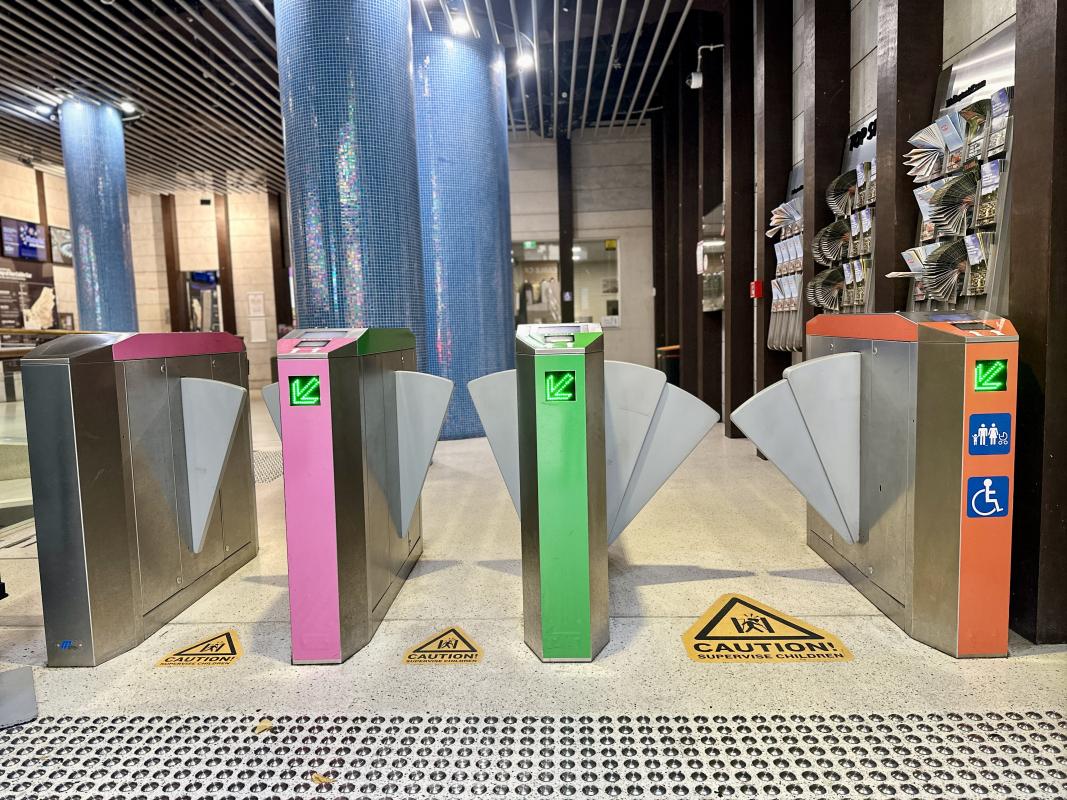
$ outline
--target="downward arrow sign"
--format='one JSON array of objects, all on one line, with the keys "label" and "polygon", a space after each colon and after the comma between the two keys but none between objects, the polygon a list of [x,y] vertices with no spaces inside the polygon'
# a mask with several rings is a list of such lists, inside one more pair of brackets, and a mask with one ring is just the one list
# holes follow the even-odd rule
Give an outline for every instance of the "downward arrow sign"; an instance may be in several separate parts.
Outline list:
[{"label": "downward arrow sign", "polygon": [[546,373],[546,400],[551,401],[573,401],[575,396],[572,387],[575,380],[573,372]]}]

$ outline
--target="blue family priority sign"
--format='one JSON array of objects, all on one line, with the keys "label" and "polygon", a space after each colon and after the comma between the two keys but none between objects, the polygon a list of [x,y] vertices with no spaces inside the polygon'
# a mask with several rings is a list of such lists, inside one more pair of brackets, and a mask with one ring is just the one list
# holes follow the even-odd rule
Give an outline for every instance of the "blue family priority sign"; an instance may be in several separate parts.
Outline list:
[{"label": "blue family priority sign", "polygon": [[981,476],[967,478],[967,516],[973,518],[984,518],[1003,517],[1007,516],[1009,507],[1010,483],[1008,476]]},{"label": "blue family priority sign", "polygon": [[1011,453],[1012,417],[1011,413],[976,413],[970,415],[968,430],[968,454],[973,455],[1005,455]]}]

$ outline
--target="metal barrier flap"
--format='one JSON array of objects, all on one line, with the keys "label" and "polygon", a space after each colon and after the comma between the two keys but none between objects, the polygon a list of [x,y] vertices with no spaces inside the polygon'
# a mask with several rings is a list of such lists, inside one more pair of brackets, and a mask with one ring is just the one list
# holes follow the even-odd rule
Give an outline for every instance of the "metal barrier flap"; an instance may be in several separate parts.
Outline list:
[{"label": "metal barrier flap", "polygon": [[223,471],[234,441],[238,424],[248,393],[244,387],[216,380],[184,377],[180,381],[192,541],[188,544],[193,553],[201,553],[210,518],[215,505]]},{"label": "metal barrier flap", "polygon": [[468,383],[468,389],[478,413],[502,477],[512,499],[516,512],[521,518],[517,394],[517,379],[515,370],[506,370],[481,377]]},{"label": "metal barrier flap", "polygon": [[453,390],[453,382],[444,378],[414,371],[397,371],[395,375],[397,411],[399,467],[399,491],[393,495],[399,504],[397,523],[402,536],[407,535],[413,513],[420,496]]},{"label": "metal barrier flap", "polygon": [[261,390],[261,395],[279,436],[281,436],[280,393],[279,383],[276,382],[263,387]]}]

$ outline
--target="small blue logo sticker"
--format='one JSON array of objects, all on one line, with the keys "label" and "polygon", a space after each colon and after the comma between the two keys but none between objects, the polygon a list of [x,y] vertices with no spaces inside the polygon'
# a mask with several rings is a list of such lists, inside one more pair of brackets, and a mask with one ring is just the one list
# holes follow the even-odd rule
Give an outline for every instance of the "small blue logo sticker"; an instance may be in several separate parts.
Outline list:
[{"label": "small blue logo sticker", "polygon": [[1005,476],[968,477],[967,486],[967,495],[968,499],[967,516],[973,518],[1000,517],[1007,516],[1009,507],[1009,478]]},{"label": "small blue logo sticker", "polygon": [[970,455],[1000,455],[1009,454],[1011,450],[1012,422],[1010,413],[989,413],[987,414],[971,414],[969,418],[968,451]]}]

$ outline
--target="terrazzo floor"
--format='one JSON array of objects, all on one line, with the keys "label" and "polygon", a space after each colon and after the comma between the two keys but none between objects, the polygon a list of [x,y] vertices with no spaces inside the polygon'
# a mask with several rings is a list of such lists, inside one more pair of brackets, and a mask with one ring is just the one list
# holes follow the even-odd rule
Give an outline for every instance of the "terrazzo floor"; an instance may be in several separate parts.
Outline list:
[{"label": "terrazzo floor", "polygon": [[[522,635],[519,524],[485,439],[440,443],[422,496],[425,552],[371,644],[340,666],[293,666],[289,662],[288,605],[281,480],[258,485],[260,553],[256,559],[137,648],[95,669],[46,669],[37,564],[32,550],[0,555],[0,572],[13,596],[0,602],[0,665],[33,664],[41,715],[122,714],[247,714],[265,710],[278,714],[646,714],[903,713],[1034,710],[1067,712],[1067,647],[1036,647],[1013,635],[1010,658],[958,661],[909,639],[804,545],[803,500],[770,464],[756,458],[749,442],[725,439],[718,425],[610,550],[611,642],[593,664],[541,664],[525,646]],[[782,664],[700,664],[688,659],[679,637],[714,600],[727,592],[745,594],[838,635],[854,654],[853,662]],[[403,666],[403,653],[443,627],[460,625],[485,652],[480,664],[458,666]],[[236,629],[245,653],[232,667],[206,669],[157,668],[162,656],[230,628]],[[257,397],[252,421],[256,449],[279,447],[271,424]]]}]

